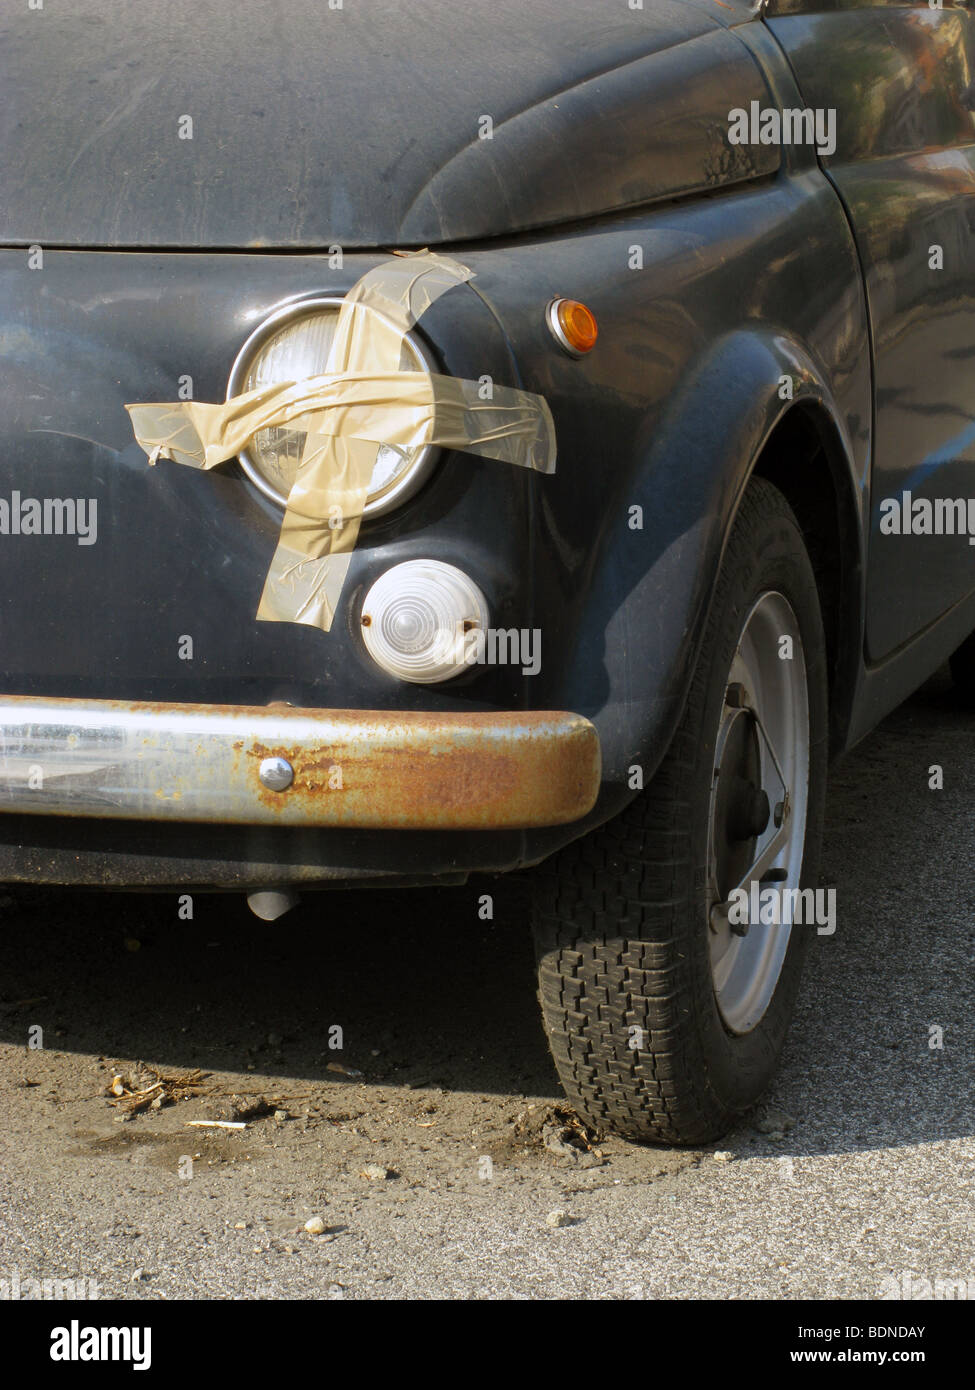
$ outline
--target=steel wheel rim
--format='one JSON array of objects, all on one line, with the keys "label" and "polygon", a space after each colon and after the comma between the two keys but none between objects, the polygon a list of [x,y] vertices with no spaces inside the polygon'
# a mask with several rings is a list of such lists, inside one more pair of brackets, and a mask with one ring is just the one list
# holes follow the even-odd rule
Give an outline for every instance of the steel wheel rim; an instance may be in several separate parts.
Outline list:
[{"label": "steel wheel rim", "polygon": [[[766,591],[755,601],[746,617],[729,673],[715,748],[709,806],[708,841],[708,924],[711,974],[716,1003],[727,1030],[741,1036],[753,1030],[764,1016],[777,986],[793,929],[787,905],[800,887],[807,812],[809,763],[809,714],[805,659],[798,621],[789,601],[778,591]],[[744,889],[753,908],[772,887],[779,896],[781,922],[764,924],[750,911],[744,934],[730,926],[728,907],[732,889]],[[769,821],[764,831],[751,835],[761,821],[763,806],[758,791],[768,796]],[[784,637],[791,638],[791,659],[783,659]]]}]

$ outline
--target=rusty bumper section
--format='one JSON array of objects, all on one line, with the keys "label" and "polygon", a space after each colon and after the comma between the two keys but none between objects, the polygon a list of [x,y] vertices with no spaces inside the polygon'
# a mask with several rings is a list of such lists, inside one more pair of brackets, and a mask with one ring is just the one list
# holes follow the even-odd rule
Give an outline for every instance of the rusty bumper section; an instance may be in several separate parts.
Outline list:
[{"label": "rusty bumper section", "polygon": [[566,824],[585,816],[596,800],[600,776],[600,748],[595,728],[585,717],[561,712],[443,714],[121,702],[0,697],[0,811],[103,818],[385,829],[522,829]]}]

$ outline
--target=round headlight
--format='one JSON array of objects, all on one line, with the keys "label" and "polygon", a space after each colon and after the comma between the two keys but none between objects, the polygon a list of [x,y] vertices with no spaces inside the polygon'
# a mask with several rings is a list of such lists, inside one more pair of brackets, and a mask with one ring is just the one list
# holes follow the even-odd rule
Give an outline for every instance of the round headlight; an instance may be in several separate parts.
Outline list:
[{"label": "round headlight", "polygon": [[[227,399],[262,386],[307,378],[325,372],[342,300],[330,297],[298,302],[271,315],[246,341],[234,364],[228,385]],[[259,431],[238,458],[246,473],[264,494],[284,508],[298,468],[305,436],[291,429],[272,428]],[[384,444],[379,449],[364,509],[364,517],[377,517],[393,509],[415,493],[427,479],[435,462],[435,450],[429,446],[407,451]],[[436,372],[436,365],[418,338],[410,334],[403,339],[400,370]]]},{"label": "round headlight", "polygon": [[374,662],[401,680],[423,684],[447,680],[463,671],[469,665],[467,635],[476,629],[486,630],[488,619],[487,603],[479,587],[457,567],[435,560],[413,560],[398,564],[377,578],[364,598],[361,616],[363,641]]}]

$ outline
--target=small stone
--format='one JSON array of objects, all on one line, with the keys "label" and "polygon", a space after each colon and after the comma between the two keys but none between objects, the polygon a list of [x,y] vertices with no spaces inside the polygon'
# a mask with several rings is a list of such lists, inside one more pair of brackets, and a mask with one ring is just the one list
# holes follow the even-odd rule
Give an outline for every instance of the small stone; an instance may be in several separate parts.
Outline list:
[{"label": "small stone", "polygon": [[120,1075],[114,1075],[110,1089],[112,1094],[119,1097],[125,1094],[125,1088],[123,1080]]},{"label": "small stone", "polygon": [[721,1163],[728,1163],[734,1161],[735,1157],[734,1153],[730,1151],[716,1151],[713,1155],[714,1161]]},{"label": "small stone", "polygon": [[571,1225],[573,1221],[572,1217],[563,1209],[554,1209],[547,1214],[546,1219],[546,1224],[554,1228],[563,1228]]},{"label": "small stone", "polygon": [[276,1122],[281,1123],[287,1121],[290,1117],[288,1111],[281,1109],[276,1109],[274,1112],[273,1117]]},{"label": "small stone", "polygon": [[372,1181],[385,1181],[393,1176],[393,1171],[382,1165],[376,1164],[367,1164],[360,1171],[360,1176]]},{"label": "small stone", "polygon": [[216,1104],[214,1118],[232,1121],[251,1121],[272,1113],[274,1108],[263,1096],[243,1095],[232,1094],[228,1099]]},{"label": "small stone", "polygon": [[773,1137],[779,1137],[794,1127],[796,1122],[794,1117],[779,1109],[771,1108],[754,1124],[757,1132]]},{"label": "small stone", "polygon": [[312,1235],[321,1235],[325,1233],[326,1227],[325,1223],[320,1216],[314,1216],[307,1221],[304,1227],[305,1231]]}]

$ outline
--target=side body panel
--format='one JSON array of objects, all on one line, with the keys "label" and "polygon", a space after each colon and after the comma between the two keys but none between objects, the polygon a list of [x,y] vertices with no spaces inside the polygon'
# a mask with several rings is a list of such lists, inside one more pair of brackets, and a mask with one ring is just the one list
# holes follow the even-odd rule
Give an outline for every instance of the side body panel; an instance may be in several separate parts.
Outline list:
[{"label": "side body panel", "polygon": [[789,3],[781,8],[799,12],[770,17],[768,25],[789,58],[807,106],[836,111],[836,150],[823,156],[824,167],[847,208],[864,271],[871,322],[876,394],[866,628],[867,655],[873,663],[892,653],[975,589],[975,553],[966,534],[903,533],[903,521],[913,507],[920,528],[927,503],[936,529],[939,503],[975,497],[975,18],[966,9],[866,3],[836,7]]}]

